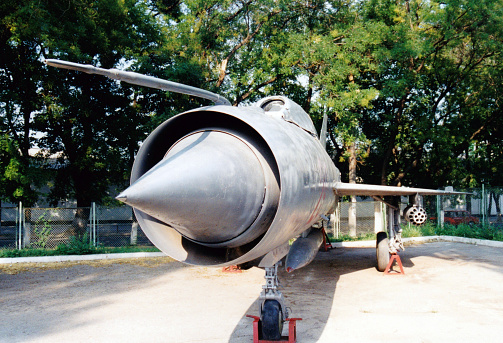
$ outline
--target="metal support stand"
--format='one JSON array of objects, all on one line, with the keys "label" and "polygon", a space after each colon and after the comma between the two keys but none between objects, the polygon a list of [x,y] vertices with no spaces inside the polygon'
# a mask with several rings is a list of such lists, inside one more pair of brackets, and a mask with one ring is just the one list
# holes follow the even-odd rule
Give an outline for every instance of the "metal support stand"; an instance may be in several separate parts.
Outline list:
[{"label": "metal support stand", "polygon": [[235,265],[231,265],[231,266],[224,267],[222,268],[222,272],[227,273],[241,273],[242,271],[242,270],[239,266]]},{"label": "metal support stand", "polygon": [[322,228],[323,236],[323,241],[322,246],[325,252],[326,252],[330,249],[332,249],[334,248],[331,243],[330,244],[329,238],[325,230],[325,228]]},{"label": "metal support stand", "polygon": [[[391,253],[391,257],[387,266],[384,272],[384,275],[403,275],[405,274],[404,271],[400,257],[397,253],[393,253],[392,255]],[[396,261],[400,269],[400,272],[391,273],[393,264]]]},{"label": "metal support stand", "polygon": [[405,250],[402,239],[401,235],[402,231],[400,223],[400,219],[399,198],[397,197],[393,197],[392,204],[389,204],[389,210],[388,214],[389,218],[388,222],[389,238],[389,250],[390,254],[395,254],[400,251],[404,251]]},{"label": "metal support stand", "polygon": [[259,326],[261,325],[260,318],[256,316],[248,315],[246,316],[253,319],[253,343],[272,343],[281,342],[296,343],[296,322],[302,320],[301,318],[289,318],[285,320],[289,322],[289,332],[288,336],[282,336],[280,340],[271,341],[269,340],[264,340],[260,339],[259,330]]}]

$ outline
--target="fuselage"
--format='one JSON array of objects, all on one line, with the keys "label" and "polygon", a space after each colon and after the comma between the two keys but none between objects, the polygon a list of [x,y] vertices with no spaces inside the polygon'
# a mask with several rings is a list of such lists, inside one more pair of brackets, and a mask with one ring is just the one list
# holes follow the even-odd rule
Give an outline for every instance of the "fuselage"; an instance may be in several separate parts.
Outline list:
[{"label": "fuselage", "polygon": [[284,97],[264,98],[255,105],[245,107],[211,106],[182,113],[161,124],[143,144],[134,163],[130,187],[118,197],[134,207],[136,216],[144,232],[154,244],[171,257],[190,264],[220,266],[255,261],[259,264],[262,257],[281,247],[320,220],[322,215],[332,211],[337,201],[332,187],[341,175],[321,145],[309,115],[298,105]]}]

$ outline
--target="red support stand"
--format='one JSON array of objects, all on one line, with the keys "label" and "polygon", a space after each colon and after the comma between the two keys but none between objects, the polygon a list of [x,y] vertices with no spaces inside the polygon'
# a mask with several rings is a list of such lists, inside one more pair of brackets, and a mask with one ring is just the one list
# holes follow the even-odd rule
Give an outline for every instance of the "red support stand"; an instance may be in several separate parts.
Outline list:
[{"label": "red support stand", "polygon": [[[397,253],[393,253],[392,255],[391,253],[391,257],[387,266],[384,272],[384,275],[403,275],[405,274],[404,271],[400,257]],[[396,261],[400,269],[400,272],[390,273],[392,270],[393,262]]]},{"label": "red support stand", "polygon": [[239,266],[235,265],[231,265],[231,266],[224,267],[222,268],[222,272],[227,273],[241,273],[242,271],[242,270]]},{"label": "red support stand", "polygon": [[323,241],[322,246],[325,252],[329,251],[327,250],[329,249],[333,249],[333,247],[329,240],[328,236],[325,230],[325,228],[322,229],[323,235]]},{"label": "red support stand", "polygon": [[260,318],[256,316],[248,315],[246,316],[253,319],[253,343],[274,343],[281,342],[296,343],[296,321],[303,320],[300,318],[289,318],[285,321],[289,321],[289,332],[288,337],[282,336],[279,341],[261,340],[259,336],[259,326]]}]

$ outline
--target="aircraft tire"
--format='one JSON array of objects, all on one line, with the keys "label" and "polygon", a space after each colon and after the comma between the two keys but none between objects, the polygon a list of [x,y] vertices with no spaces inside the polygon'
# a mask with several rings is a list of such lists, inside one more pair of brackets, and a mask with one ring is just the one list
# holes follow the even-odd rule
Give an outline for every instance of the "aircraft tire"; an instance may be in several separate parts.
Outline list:
[{"label": "aircraft tire", "polygon": [[280,340],[282,332],[283,326],[283,321],[282,316],[281,307],[278,301],[274,300],[266,300],[264,303],[261,315],[261,331],[263,340]]},{"label": "aircraft tire", "polygon": [[377,268],[379,272],[384,272],[388,264],[390,259],[389,248],[389,240],[386,232],[378,232],[376,240],[376,248]]}]

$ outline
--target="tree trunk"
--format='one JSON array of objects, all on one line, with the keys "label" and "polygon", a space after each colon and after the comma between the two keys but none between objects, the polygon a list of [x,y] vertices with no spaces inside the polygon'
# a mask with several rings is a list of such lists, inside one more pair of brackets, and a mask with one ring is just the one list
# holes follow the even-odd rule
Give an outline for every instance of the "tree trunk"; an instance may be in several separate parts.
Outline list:
[{"label": "tree trunk", "polygon": [[487,221],[490,222],[491,211],[492,207],[492,200],[493,200],[491,192],[489,192],[489,198],[488,205],[486,211],[487,217]]},{"label": "tree trunk", "polygon": [[79,170],[73,173],[73,181],[76,193],[77,209],[70,228],[70,233],[77,238],[82,238],[86,234],[90,216],[90,208],[92,201],[92,190],[94,187],[93,180],[91,176],[91,171],[87,170]]},{"label": "tree trunk", "polygon": [[72,222],[70,230],[70,234],[78,238],[82,238],[87,232],[87,228],[89,220],[90,214],[90,208],[88,207],[78,207],[76,211],[75,216]]}]

